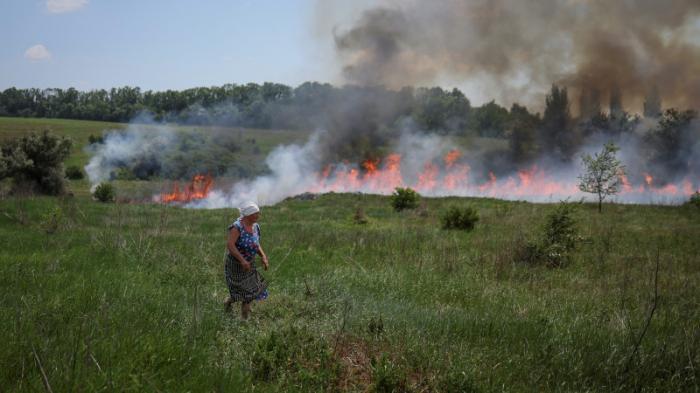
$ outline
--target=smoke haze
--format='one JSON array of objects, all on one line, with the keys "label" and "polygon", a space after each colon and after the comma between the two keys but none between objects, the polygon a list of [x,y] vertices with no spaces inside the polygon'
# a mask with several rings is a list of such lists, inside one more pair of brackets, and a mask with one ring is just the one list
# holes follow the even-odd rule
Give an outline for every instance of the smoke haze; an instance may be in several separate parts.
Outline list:
[{"label": "smoke haze", "polygon": [[395,88],[410,85],[432,84],[447,79],[457,83],[477,80],[480,87],[489,89],[488,95],[507,105],[513,102],[541,105],[541,96],[553,82],[576,89],[596,89],[608,96],[613,89],[622,89],[626,106],[639,111],[644,97],[655,86],[670,106],[697,108],[700,91],[700,48],[694,35],[700,14],[700,2],[693,0],[654,1],[554,0],[532,1],[504,0],[451,0],[425,1],[412,0],[400,2],[383,2],[382,6],[366,10],[351,26],[338,26],[334,32],[337,51],[343,63],[343,74],[347,81],[364,85],[384,85]]}]

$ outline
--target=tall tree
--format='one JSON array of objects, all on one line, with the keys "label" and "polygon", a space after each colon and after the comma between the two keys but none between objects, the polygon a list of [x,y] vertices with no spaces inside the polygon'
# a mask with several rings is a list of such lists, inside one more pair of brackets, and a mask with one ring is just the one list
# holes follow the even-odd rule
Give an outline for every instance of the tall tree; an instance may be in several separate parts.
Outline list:
[{"label": "tall tree", "polygon": [[567,90],[565,87],[560,87],[553,85],[549,94],[547,94],[545,102],[545,108],[540,135],[541,143],[546,153],[550,153],[562,160],[567,161],[571,159],[579,143],[579,135],[573,127]]},{"label": "tall tree", "polygon": [[594,87],[592,88],[586,88],[584,87],[581,91],[579,105],[580,119],[590,119],[599,115],[601,111],[600,90]]},{"label": "tall tree", "polygon": [[511,108],[510,113],[510,120],[508,126],[509,144],[512,157],[514,163],[522,165],[527,163],[533,159],[537,153],[536,138],[536,132],[540,122],[539,115],[530,114],[526,107],[514,103]]}]

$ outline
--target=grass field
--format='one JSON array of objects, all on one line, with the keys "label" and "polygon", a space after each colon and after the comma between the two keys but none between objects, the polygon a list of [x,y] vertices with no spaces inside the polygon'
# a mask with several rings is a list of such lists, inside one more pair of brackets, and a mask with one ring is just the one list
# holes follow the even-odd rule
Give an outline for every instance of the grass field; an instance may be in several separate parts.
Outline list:
[{"label": "grass field", "polygon": [[[700,391],[700,210],[689,206],[605,205],[601,215],[594,205],[579,205],[574,216],[581,239],[568,264],[558,269],[522,263],[517,256],[524,239],[536,238],[554,205],[469,198],[433,198],[415,211],[393,212],[388,197],[354,194],[326,194],[315,200],[288,200],[262,210],[262,240],[272,268],[263,273],[270,283],[270,298],[254,305],[251,320],[243,323],[236,313],[224,314],[222,303],[228,292],[222,275],[226,226],[238,215],[234,209],[195,210],[155,204],[100,204],[81,194],[64,198],[34,197],[0,199],[0,358],[1,391],[350,391],[469,392]],[[481,218],[472,232],[442,230],[439,221],[441,212],[450,205],[471,205]],[[370,222],[358,225],[352,217],[361,206]]]}]

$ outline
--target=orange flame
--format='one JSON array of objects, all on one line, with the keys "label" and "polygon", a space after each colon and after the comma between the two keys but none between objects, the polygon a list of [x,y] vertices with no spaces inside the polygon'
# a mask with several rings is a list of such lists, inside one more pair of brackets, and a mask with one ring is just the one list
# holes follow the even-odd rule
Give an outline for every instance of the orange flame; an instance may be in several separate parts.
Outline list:
[{"label": "orange flame", "polygon": [[450,169],[461,156],[461,152],[458,150],[452,150],[448,152],[444,158],[445,163],[447,168]]},{"label": "orange flame", "polygon": [[163,203],[170,203],[174,202],[185,203],[195,200],[203,199],[207,197],[213,185],[213,180],[211,176],[199,174],[194,176],[193,180],[181,191],[178,182],[174,182],[171,193],[161,193],[160,200]]},{"label": "orange flame", "polygon": [[[324,168],[318,175],[318,182],[310,189],[314,192],[370,192],[388,194],[396,187],[411,187],[426,195],[443,196],[447,195],[486,196],[512,198],[529,198],[583,196],[575,179],[561,180],[536,165],[521,169],[509,176],[498,178],[495,173],[489,172],[485,181],[470,183],[471,167],[462,160],[462,153],[457,150],[451,150],[440,160],[431,159],[423,163],[420,171],[409,174],[409,178],[404,178],[401,169],[402,157],[398,154],[391,154],[383,159],[372,159],[363,161],[357,166],[346,163]],[[645,173],[641,184],[632,184],[625,173],[619,173],[622,184],[620,196],[630,196],[634,199],[657,196],[689,196],[697,187],[697,183],[687,179],[676,184],[669,184],[663,187],[654,186],[654,180],[650,174]]]}]

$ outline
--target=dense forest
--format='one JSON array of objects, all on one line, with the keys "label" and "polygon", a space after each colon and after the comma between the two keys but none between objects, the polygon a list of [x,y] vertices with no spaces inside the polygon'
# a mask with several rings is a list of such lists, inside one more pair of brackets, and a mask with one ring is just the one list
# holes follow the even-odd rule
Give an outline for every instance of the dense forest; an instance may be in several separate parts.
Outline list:
[{"label": "dense forest", "polygon": [[[516,104],[509,109],[492,102],[473,108],[468,98],[458,89],[446,90],[439,87],[425,88],[408,87],[395,91],[383,87],[335,86],[308,81],[295,88],[281,84],[268,82],[263,84],[249,83],[244,85],[228,84],[218,87],[200,87],[178,91],[143,91],[139,88],[128,86],[106,90],[79,91],[74,88],[26,89],[8,88],[0,93],[0,116],[35,117],[127,122],[143,111],[148,112],[157,120],[189,124],[218,124],[260,128],[311,129],[324,125],[324,120],[340,108],[357,107],[360,100],[372,104],[374,115],[390,126],[400,119],[410,117],[424,130],[464,133],[468,130],[483,136],[503,137],[514,128],[533,126],[542,121],[539,115],[530,113],[526,107]],[[617,95],[612,94],[609,112],[614,119],[601,116],[600,93],[583,91],[580,103],[583,118],[596,119],[585,127],[624,129],[634,119],[623,111]],[[566,90],[555,87],[547,99],[547,108],[559,105],[551,115],[560,117],[552,123],[568,121],[569,101]],[[650,97],[650,108],[645,110],[646,116],[657,116],[661,111],[659,97]]]}]

